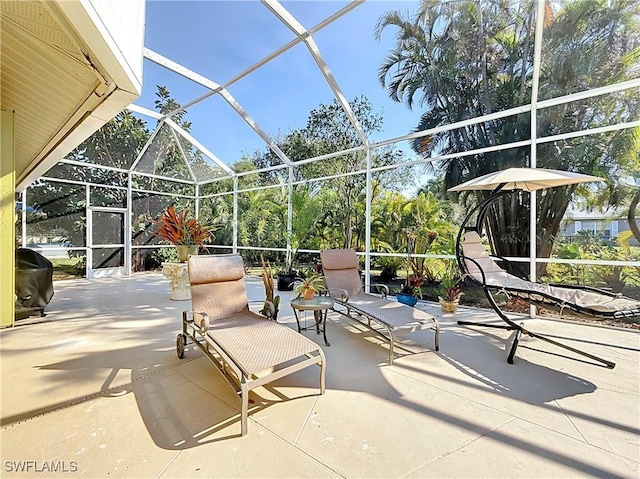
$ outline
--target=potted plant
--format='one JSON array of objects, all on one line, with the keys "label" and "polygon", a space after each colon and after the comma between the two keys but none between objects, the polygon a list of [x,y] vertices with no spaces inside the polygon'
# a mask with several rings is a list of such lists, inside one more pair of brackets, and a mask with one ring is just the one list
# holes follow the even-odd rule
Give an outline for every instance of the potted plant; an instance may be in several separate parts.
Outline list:
[{"label": "potted plant", "polygon": [[267,260],[266,264],[264,258],[261,254],[261,259],[263,270],[261,275],[265,289],[265,302],[262,310],[262,314],[277,322],[280,299],[279,295],[274,295],[274,284],[272,271],[270,263]]},{"label": "potted plant", "polygon": [[407,305],[411,306],[415,306],[418,300],[422,298],[421,279],[413,275],[410,276],[408,275],[402,287],[398,293],[396,293],[396,299],[400,302]]},{"label": "potted plant", "polygon": [[287,266],[279,271],[277,275],[277,287],[278,291],[291,291],[294,284],[299,277],[298,271],[293,269],[293,264],[287,261]]},{"label": "potted plant", "polygon": [[317,274],[313,274],[305,279],[300,281],[295,281],[293,289],[295,299],[296,298],[312,299],[316,293],[324,291],[325,289],[324,277]]},{"label": "potted plant", "polygon": [[185,262],[188,258],[188,254],[197,254],[200,246],[211,237],[212,227],[203,225],[198,219],[189,216],[188,211],[176,211],[172,204],[156,219],[151,221],[156,227],[153,234],[176,247],[179,262]]},{"label": "potted plant", "polygon": [[411,255],[411,251],[408,251],[407,257],[404,262],[406,273],[406,278],[402,287],[398,293],[396,293],[396,297],[397,301],[414,307],[418,300],[422,298],[422,291],[421,287],[423,283],[423,277],[417,274],[410,274],[409,270],[413,265]]},{"label": "potted plant", "polygon": [[446,313],[454,313],[456,312],[460,297],[464,295],[460,287],[459,283],[461,279],[460,273],[456,264],[449,261],[447,261],[441,277],[441,283],[439,299],[442,311]]}]

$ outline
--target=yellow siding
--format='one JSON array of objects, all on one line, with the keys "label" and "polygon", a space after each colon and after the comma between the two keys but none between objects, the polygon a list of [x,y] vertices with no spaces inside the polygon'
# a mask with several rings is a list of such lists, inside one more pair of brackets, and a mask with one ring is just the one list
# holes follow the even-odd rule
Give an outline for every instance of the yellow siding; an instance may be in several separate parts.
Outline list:
[{"label": "yellow siding", "polygon": [[6,111],[0,111],[0,251],[0,327],[12,326],[14,322],[15,298],[15,270],[14,266],[15,258],[15,177],[14,154],[14,113]]}]

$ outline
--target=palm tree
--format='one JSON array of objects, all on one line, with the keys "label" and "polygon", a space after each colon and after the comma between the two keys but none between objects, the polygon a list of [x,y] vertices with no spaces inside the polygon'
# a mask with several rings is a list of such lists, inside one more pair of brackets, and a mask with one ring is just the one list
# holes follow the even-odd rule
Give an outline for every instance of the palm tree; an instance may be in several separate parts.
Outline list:
[{"label": "palm tree", "polygon": [[[379,80],[391,98],[412,108],[417,105],[425,110],[415,131],[429,129],[530,103],[535,15],[534,1],[504,3],[498,0],[460,2],[423,0],[413,17],[392,11],[380,17],[374,33],[379,38],[387,27],[396,28],[396,46],[386,57],[379,70]],[[540,79],[540,97],[548,98],[631,78],[640,53],[640,36],[635,25],[640,14],[640,4],[632,1],[577,0],[563,3],[562,9],[555,13],[549,4],[546,10],[542,69]],[[612,134],[538,145],[538,166],[607,176],[613,165],[623,163],[628,156],[632,132],[623,130]],[[586,129],[597,125],[623,122],[640,112],[640,96],[636,90],[624,93],[540,110],[538,122],[538,136]],[[412,148],[426,158],[530,139],[530,114],[526,113],[440,133],[414,140]],[[488,214],[488,229],[493,250],[502,256],[528,256],[529,196],[502,199]],[[443,186],[447,188],[484,174],[513,166],[529,166],[531,149],[527,146],[435,162],[435,168],[444,177]],[[538,196],[539,256],[549,256],[553,240],[576,187],[543,190]],[[479,201],[489,193],[478,193],[461,200]]]}]

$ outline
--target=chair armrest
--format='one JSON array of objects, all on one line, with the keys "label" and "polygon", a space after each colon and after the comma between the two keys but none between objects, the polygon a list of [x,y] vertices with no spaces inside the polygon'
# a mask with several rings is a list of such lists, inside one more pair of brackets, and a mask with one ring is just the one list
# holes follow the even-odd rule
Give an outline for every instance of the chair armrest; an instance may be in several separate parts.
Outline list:
[{"label": "chair armrest", "polygon": [[337,288],[330,288],[326,290],[329,294],[331,297],[336,298],[343,302],[347,302],[349,299],[349,295],[348,291],[343,289]]},{"label": "chair armrest", "polygon": [[[383,284],[374,283],[374,284],[367,285],[371,288],[377,288],[381,290],[379,293],[382,297],[386,298],[389,294],[389,289],[387,285]],[[367,286],[366,284],[365,287]]]},{"label": "chair armrest", "polygon": [[209,315],[205,312],[201,312],[189,310],[183,312],[183,319],[188,322],[193,322],[195,326],[196,326],[204,332],[208,331],[210,324]]}]

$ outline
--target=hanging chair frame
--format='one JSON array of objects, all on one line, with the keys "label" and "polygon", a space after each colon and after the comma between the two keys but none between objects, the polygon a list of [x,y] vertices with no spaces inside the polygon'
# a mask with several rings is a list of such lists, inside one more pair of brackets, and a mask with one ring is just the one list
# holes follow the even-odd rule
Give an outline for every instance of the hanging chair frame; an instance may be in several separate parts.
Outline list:
[{"label": "hanging chair frame", "polygon": [[[509,351],[507,362],[513,364],[519,343],[523,334],[549,343],[559,348],[567,350],[596,362],[596,365],[611,369],[615,368],[615,363],[552,339],[547,335],[531,331],[522,323],[518,323],[504,312],[493,296],[492,292],[506,291],[532,304],[542,306],[551,309],[555,306],[559,307],[561,313],[567,312],[582,317],[627,317],[639,315],[640,311],[606,315],[602,313],[575,305],[559,305],[553,296],[544,293],[504,287],[488,284],[485,272],[480,264],[473,258],[464,255],[462,243],[466,232],[474,231],[480,235],[487,212],[493,203],[505,196],[523,193],[522,189],[514,189],[504,190],[504,183],[497,186],[490,195],[469,212],[462,224],[456,239],[455,252],[458,266],[465,277],[481,287],[492,308],[496,313],[506,324],[496,324],[461,320],[456,323],[460,325],[503,329],[515,332]],[[590,291],[612,297],[619,296],[614,293],[591,287],[558,285],[564,288],[570,288]],[[481,282],[470,273],[466,261],[472,262],[479,270],[482,280]],[[477,217],[475,226],[467,226],[476,213]],[[577,360],[581,359],[566,356],[570,359]]]}]

